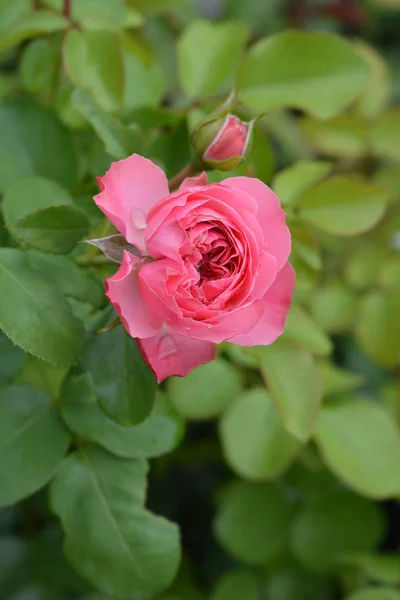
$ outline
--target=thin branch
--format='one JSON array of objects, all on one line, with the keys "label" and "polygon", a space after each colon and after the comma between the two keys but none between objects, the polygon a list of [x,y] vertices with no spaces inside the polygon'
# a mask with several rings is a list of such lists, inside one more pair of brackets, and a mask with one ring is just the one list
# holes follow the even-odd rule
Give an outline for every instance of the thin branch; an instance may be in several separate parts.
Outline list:
[{"label": "thin branch", "polygon": [[185,178],[190,177],[196,174],[197,171],[195,169],[192,165],[193,164],[188,164],[178,173],[174,176],[168,181],[169,187],[171,191],[179,187],[179,186]]},{"label": "thin branch", "polygon": [[72,0],[64,0],[64,5],[63,14],[66,19],[70,20],[71,16],[71,8]]}]

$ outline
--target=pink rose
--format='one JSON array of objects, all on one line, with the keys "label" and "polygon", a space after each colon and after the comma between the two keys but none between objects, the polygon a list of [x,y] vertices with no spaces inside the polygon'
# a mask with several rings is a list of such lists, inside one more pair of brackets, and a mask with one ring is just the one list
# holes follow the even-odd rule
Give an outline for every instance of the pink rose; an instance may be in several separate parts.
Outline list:
[{"label": "pink rose", "polygon": [[155,373],[159,382],[171,375],[184,376],[195,367],[215,359],[215,344],[226,340],[244,346],[271,344],[283,331],[294,285],[295,273],[287,261],[291,250],[290,234],[285,222],[285,215],[275,194],[258,179],[243,177],[228,178],[221,183],[208,185],[206,173],[184,180],[178,191],[170,194],[166,177],[162,170],[149,160],[137,155],[112,164],[105,176],[99,179],[101,191],[93,200],[129,243],[141,251],[141,258],[124,249],[122,262],[115,275],[106,280],[106,295],[114,306],[129,334],[137,340],[143,356]]}]

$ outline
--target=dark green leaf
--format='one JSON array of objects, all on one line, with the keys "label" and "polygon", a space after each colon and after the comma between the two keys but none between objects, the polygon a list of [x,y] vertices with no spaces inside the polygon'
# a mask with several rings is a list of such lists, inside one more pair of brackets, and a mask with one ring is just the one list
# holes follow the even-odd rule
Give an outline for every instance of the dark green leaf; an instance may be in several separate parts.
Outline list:
[{"label": "dark green leaf", "polygon": [[14,503],[31,494],[46,484],[54,474],[62,459],[68,447],[69,437],[66,429],[59,418],[55,408],[51,406],[50,398],[41,390],[28,386],[17,385],[6,388],[0,395],[0,477],[2,484],[0,490],[0,505],[6,505]]},{"label": "dark green leaf", "polygon": [[28,356],[19,348],[12,343],[7,337],[7,336],[0,332],[0,385],[6,383],[15,378],[22,369]]},{"label": "dark green leaf", "polygon": [[111,452],[121,457],[134,458],[149,458],[159,456],[171,451],[178,444],[182,437],[184,429],[183,421],[170,406],[166,398],[161,393],[157,394],[155,405],[152,412],[143,422],[138,425],[130,427],[120,425],[109,419],[99,407],[96,400],[94,385],[89,374],[83,374],[68,379],[63,389],[62,396],[65,401],[61,407],[61,415],[70,429],[80,436],[96,442]]},{"label": "dark green leaf", "polygon": [[59,122],[51,110],[26,99],[14,99],[0,103],[0,128],[1,132],[0,143],[0,190],[2,191],[12,183],[19,179],[33,175],[38,175],[53,180],[69,189],[75,185],[77,178],[77,164],[71,135]]},{"label": "dark green leaf", "polygon": [[95,446],[88,446],[70,455],[59,469],[51,490],[51,500],[54,511],[60,516],[66,535],[65,550],[67,557],[78,572],[107,594],[124,598],[131,598],[134,589],[136,597],[144,600],[150,598],[169,585],[176,573],[179,561],[179,535],[177,527],[163,518],[154,515],[144,508],[147,466],[145,461],[137,459],[123,459],[115,457]]},{"label": "dark green leaf", "polygon": [[400,592],[396,588],[382,587],[372,587],[359,590],[349,596],[346,597],[346,600],[400,600]]},{"label": "dark green leaf", "polygon": [[234,570],[236,571],[231,571],[224,575],[218,582],[210,597],[210,600],[259,600],[260,596],[260,582],[258,576],[251,571],[241,570]]},{"label": "dark green leaf", "polygon": [[0,289],[7,290],[7,294],[0,294],[0,327],[15,344],[22,347],[26,351],[57,366],[69,366],[77,361],[81,353],[85,339],[83,326],[73,315],[61,292],[43,275],[29,266],[26,255],[15,249],[1,248],[0,253]]},{"label": "dark green leaf", "polygon": [[138,348],[136,341],[127,334],[123,327],[119,326],[108,332],[93,336],[89,342],[83,361],[83,369],[91,372],[100,405],[109,418],[123,425],[136,425],[145,419],[151,412],[157,386],[155,376],[145,363]]}]

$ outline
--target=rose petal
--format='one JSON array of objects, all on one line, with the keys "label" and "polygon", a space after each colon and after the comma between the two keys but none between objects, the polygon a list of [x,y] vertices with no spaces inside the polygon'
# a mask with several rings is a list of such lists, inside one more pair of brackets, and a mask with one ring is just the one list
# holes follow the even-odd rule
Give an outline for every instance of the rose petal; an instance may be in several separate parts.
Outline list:
[{"label": "rose petal", "polygon": [[121,265],[116,273],[105,281],[106,295],[114,307],[129,334],[133,337],[139,337],[146,338],[154,335],[162,328],[162,319],[153,313],[146,304],[140,292],[138,284],[138,274],[145,261],[133,255],[126,251],[124,251]]},{"label": "rose petal", "polygon": [[291,239],[290,232],[285,221],[285,212],[281,209],[279,199],[269,187],[259,180],[255,178],[243,177],[233,177],[223,181],[221,185],[245,191],[257,201],[258,205],[257,217],[264,235],[267,251],[276,257],[278,272],[285,265],[289,257],[291,249]]},{"label": "rose petal", "polygon": [[214,360],[215,356],[215,344],[207,341],[186,338],[164,327],[163,330],[153,337],[137,340],[138,345],[146,361],[156,375],[159,384],[168,376],[185,376],[196,367]]},{"label": "rose petal", "polygon": [[264,313],[257,325],[252,330],[245,334],[233,336],[229,341],[242,346],[267,345],[272,343],[283,333],[287,314],[290,308],[290,303],[295,281],[295,271],[291,265],[287,263],[278,274],[275,281],[266,293],[262,300],[264,307]]},{"label": "rose petal", "polygon": [[136,246],[143,254],[147,253],[143,238],[144,230],[146,226],[146,216],[153,204],[169,194],[167,178],[162,170],[149,160],[136,154],[112,164],[104,177],[98,179],[101,192],[93,198],[97,205],[123,235],[128,242]]},{"label": "rose petal", "polygon": [[207,173],[204,171],[199,174],[195,176],[191,177],[188,177],[184,179],[179,187],[179,191],[180,190],[190,187],[193,187],[204,186],[208,184],[208,177]]}]

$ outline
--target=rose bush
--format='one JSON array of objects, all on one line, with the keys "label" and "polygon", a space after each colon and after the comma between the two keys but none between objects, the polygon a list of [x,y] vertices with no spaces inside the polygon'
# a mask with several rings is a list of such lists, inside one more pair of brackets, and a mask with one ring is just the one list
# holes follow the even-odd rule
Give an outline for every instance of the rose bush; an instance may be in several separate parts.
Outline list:
[{"label": "rose bush", "polygon": [[216,344],[226,340],[245,346],[272,344],[283,331],[295,280],[294,270],[288,262],[291,246],[290,233],[277,196],[260,180],[247,177],[228,178],[221,183],[208,185],[206,173],[184,179],[178,191],[169,194],[167,178],[161,169],[149,160],[135,154],[112,165],[105,176],[98,179],[102,191],[94,198],[97,205],[127,240],[141,252],[139,257],[124,249],[122,264],[116,274],[106,280],[106,295],[113,304],[129,334],[138,340],[143,355],[156,374],[159,382],[171,375],[185,375],[196,366],[214,360]]}]

